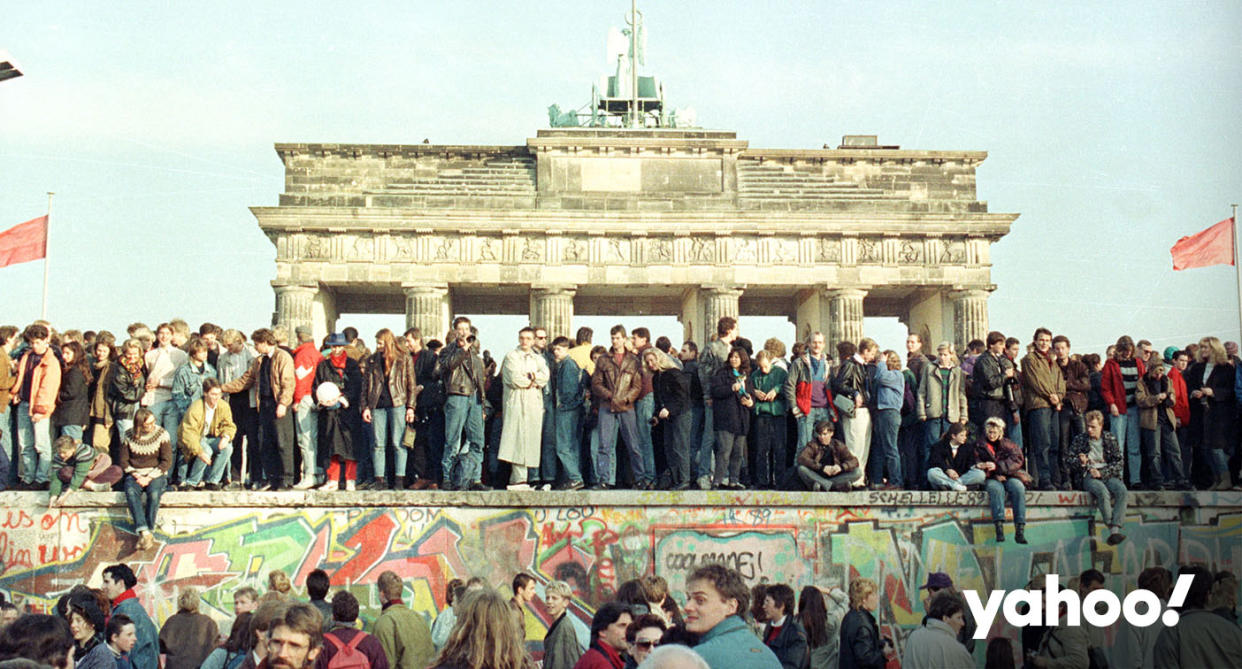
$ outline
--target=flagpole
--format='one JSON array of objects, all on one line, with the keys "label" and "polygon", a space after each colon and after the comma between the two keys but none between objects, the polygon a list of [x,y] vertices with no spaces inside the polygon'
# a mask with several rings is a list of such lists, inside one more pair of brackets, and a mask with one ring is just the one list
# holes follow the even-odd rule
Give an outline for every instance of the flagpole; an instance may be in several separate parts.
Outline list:
[{"label": "flagpole", "polygon": [[50,257],[49,249],[50,245],[50,217],[54,192],[47,192],[48,199],[47,214],[47,221],[45,229],[44,256],[43,281],[42,292],[41,315],[41,320],[47,320],[48,308],[49,263]]},{"label": "flagpole", "polygon": [[1231,220],[1232,226],[1233,258],[1238,287],[1238,295],[1240,336],[1242,336],[1242,262],[1240,264],[1237,216],[1238,203],[1231,204],[1232,210]]}]

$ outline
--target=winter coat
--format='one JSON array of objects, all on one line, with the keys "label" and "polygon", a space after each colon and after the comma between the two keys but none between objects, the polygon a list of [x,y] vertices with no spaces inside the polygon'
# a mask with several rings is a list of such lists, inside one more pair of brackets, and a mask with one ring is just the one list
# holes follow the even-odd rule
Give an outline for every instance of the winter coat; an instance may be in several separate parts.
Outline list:
[{"label": "winter coat", "polygon": [[[98,454],[92,445],[84,441],[79,442],[76,449],[69,459],[62,459],[59,453],[55,453],[51,470],[49,493],[53,498],[59,495],[63,489],[70,491],[80,490],[97,458]],[[58,474],[61,469],[66,467],[72,468],[73,472],[70,481],[67,485],[62,482]]]},{"label": "winter coat", "polygon": [[691,382],[690,375],[679,369],[668,369],[656,374],[654,380],[654,414],[658,415],[662,409],[668,409],[670,418],[674,418],[692,409]]},{"label": "winter coat", "polygon": [[572,669],[583,655],[584,651],[573,628],[572,622],[567,618],[567,614],[563,614],[550,625],[543,642],[543,648],[544,652],[542,665],[544,669]]},{"label": "winter coat", "polygon": [[203,437],[220,438],[231,443],[237,434],[237,427],[233,419],[230,405],[222,399],[216,403],[211,423],[204,436],[204,424],[206,417],[206,405],[204,399],[198,399],[191,404],[183,417],[178,430],[178,446],[186,461],[190,461],[198,457],[203,451],[201,442]]},{"label": "winter coat", "polygon": [[[44,418],[50,417],[56,407],[62,374],[61,363],[49,346],[38,365],[33,367],[29,409],[30,417],[40,416]],[[28,350],[17,361],[16,377],[11,391],[12,395],[19,395],[24,384],[27,362],[34,351]]]},{"label": "winter coat", "polygon": [[195,400],[201,398],[203,383],[207,378],[218,378],[216,369],[209,363],[204,362],[200,368],[195,361],[191,360],[178,367],[173,376],[171,391],[171,397],[180,412],[184,413]]},{"label": "winter coat", "polygon": [[134,622],[137,641],[130,653],[130,661],[135,669],[159,669],[159,641],[157,629],[136,597],[129,597],[118,603],[114,603],[112,615],[123,614],[129,617]]},{"label": "winter coat", "polygon": [[[1166,376],[1159,379],[1153,379],[1149,376],[1143,376],[1136,385],[1135,402],[1139,408],[1139,420],[1141,429],[1152,430],[1158,430],[1159,413],[1163,412],[1165,417],[1174,428],[1180,427],[1173,409],[1175,402],[1174,391]],[[1161,392],[1169,395],[1163,400],[1156,399]]]},{"label": "winter coat", "polygon": [[1179,623],[1175,626],[1162,629],[1158,633],[1153,652],[1154,668],[1159,669],[1179,669],[1191,667],[1242,667],[1242,633],[1237,624],[1218,614],[1204,609],[1182,610]]},{"label": "winter coat", "polygon": [[923,625],[914,630],[907,639],[901,661],[901,669],[972,669],[977,665],[963,644],[958,641],[956,634],[948,624],[938,619],[928,619]]},{"label": "winter coat", "polygon": [[1173,410],[1180,426],[1188,426],[1191,418],[1189,403],[1189,398],[1183,373],[1175,367],[1170,367],[1166,374],[1175,397],[1175,402]]},{"label": "winter coat", "polygon": [[293,353],[295,380],[293,400],[295,404],[314,391],[314,375],[319,362],[323,359],[323,355],[313,342],[305,342],[298,346]]},{"label": "winter coat", "polygon": [[772,627],[770,622],[765,624],[761,638],[776,656],[781,665],[782,669],[802,669],[807,662],[809,649],[806,633],[799,622],[792,615],[787,615],[784,623],[773,640],[767,641]]},{"label": "winter coat", "polygon": [[416,384],[423,387],[418,397],[417,410],[420,415],[425,415],[437,409],[443,409],[446,399],[443,384],[439,378],[439,357],[424,347],[417,356],[411,354]]},{"label": "winter coat", "polygon": [[75,365],[63,371],[58,396],[57,405],[52,417],[52,424],[58,428],[66,426],[85,426],[89,418],[90,401],[89,386],[86,378],[80,368]]},{"label": "winter coat", "polygon": [[401,604],[393,604],[384,609],[373,624],[372,633],[379,641],[392,669],[422,669],[430,664],[435,654],[428,625],[422,616]]},{"label": "winter coat", "polygon": [[160,631],[159,639],[161,651],[165,656],[164,669],[197,669],[215,647],[218,635],[218,629],[214,619],[204,614],[185,611],[179,611],[166,620]]},{"label": "winter coat", "polygon": [[622,413],[633,409],[641,391],[642,382],[639,359],[631,353],[625,352],[620,365],[616,364],[613,352],[610,351],[598,358],[591,383],[592,393],[601,403],[607,402],[608,409],[615,413]]},{"label": "winter coat", "polygon": [[[277,348],[271,353],[270,382],[273,396],[276,404],[291,407],[293,400],[293,392],[296,380],[292,356],[282,349]],[[257,355],[252,362],[249,369],[239,378],[224,384],[223,391],[228,394],[240,392],[260,385],[258,378],[261,373],[264,355]],[[258,401],[263,402],[261,396]]]},{"label": "winter coat", "polygon": [[1025,356],[1022,361],[1022,379],[1024,399],[1027,411],[1044,408],[1054,408],[1050,398],[1054,394],[1063,402],[1066,394],[1066,382],[1056,361],[1033,351]]},{"label": "winter coat", "polygon": [[714,669],[725,667],[732,669],[780,669],[781,665],[777,657],[750,629],[746,622],[736,615],[727,617],[702,636],[693,650]]},{"label": "winter coat", "polygon": [[1200,362],[1187,369],[1185,377],[1188,394],[1206,387],[1212,388],[1214,395],[1210,397],[1190,398],[1191,422],[1191,441],[1212,449],[1229,450],[1234,439],[1237,408],[1234,384],[1235,369],[1231,364],[1215,365],[1209,377],[1204,379],[1205,364]]},{"label": "winter coat", "polygon": [[1066,393],[1065,401],[1076,413],[1081,414],[1087,410],[1088,394],[1091,390],[1090,373],[1086,366],[1080,359],[1070,358],[1064,366],[1058,364],[1065,382]]},{"label": "winter coat", "polygon": [[1063,626],[1059,625],[1048,629],[1040,644],[1038,655],[1047,658],[1052,661],[1045,666],[1051,669],[1089,669],[1088,649],[1091,644],[1086,626],[1071,627],[1067,625]]},{"label": "winter coat", "polygon": [[[811,382],[813,376],[808,356],[804,355],[794,360],[788,373],[784,386],[785,401],[789,411],[799,418],[807,413],[803,409],[810,409],[809,390],[801,390],[804,398],[804,406],[799,406],[798,399],[800,388]],[[830,370],[830,361],[825,358],[823,367],[824,371],[824,379],[818,379],[824,381],[827,406],[831,407],[833,398],[832,377]]]},{"label": "winter coat", "polygon": [[967,415],[968,405],[964,383],[964,374],[959,366],[951,367],[947,385],[944,381],[938,364],[924,366],[923,376],[919,381],[917,407],[919,421],[931,419],[946,419],[951,423],[958,422]]},{"label": "winter coat", "polygon": [[591,646],[578,660],[573,666],[573,669],[623,669],[625,662],[619,651],[608,646],[603,642],[597,639]]},{"label": "winter coat", "polygon": [[392,363],[391,367],[386,374],[383,353],[378,352],[371,356],[365,367],[363,393],[363,409],[376,410],[386,387],[393,407],[412,409],[416,408],[418,392],[413,371],[412,359],[407,355],[398,352]]},{"label": "winter coat", "polygon": [[857,457],[852,454],[843,442],[834,438],[826,448],[814,436],[802,449],[797,456],[796,461],[798,465],[804,466],[816,472],[821,472],[824,466],[837,465],[842,467],[842,472],[851,471],[858,468],[859,464]]},{"label": "winter coat", "polygon": [[366,657],[372,669],[388,669],[389,665],[387,657],[382,646],[375,637],[355,628],[342,624],[338,624],[325,634],[321,652],[315,663],[315,669],[326,669],[334,655],[339,652],[329,637],[335,638],[343,647],[349,645],[359,634],[363,637],[355,647],[355,651]]},{"label": "winter coat", "polygon": [[0,416],[6,415],[12,397],[13,385],[16,379],[16,369],[14,369],[14,364],[7,351],[0,347]]},{"label": "winter coat", "polygon": [[460,348],[454,339],[444,346],[439,353],[439,377],[442,382],[447,395],[456,395],[471,396],[482,402],[485,389],[486,375],[482,359],[476,346],[470,344],[465,348]]},{"label": "winter coat", "polygon": [[151,433],[141,436],[134,435],[137,426],[122,436],[118,459],[123,472],[130,474],[144,474],[156,477],[167,474],[172,464],[172,454],[171,443],[168,433],[161,427],[156,425]]},{"label": "winter coat", "polygon": [[864,609],[851,609],[843,618],[840,630],[840,642],[839,665],[840,669],[882,669],[886,663],[877,623],[872,613]]},{"label": "winter coat", "polygon": [[1007,418],[1014,408],[1009,406],[1005,396],[1005,387],[1008,380],[1004,374],[1005,369],[1013,365],[1003,354],[997,356],[988,351],[979,356],[972,371],[972,391],[978,400],[983,419],[994,417]]},{"label": "winter coat", "polygon": [[987,478],[992,479],[1000,476],[1009,477],[1016,477],[1024,482],[1029,482],[1031,478],[1025,468],[1025,457],[1021,447],[1010,440],[1002,437],[998,442],[993,443],[981,438],[976,447],[976,459],[980,462],[992,462],[996,464],[996,468],[987,473]]},{"label": "winter coat", "polygon": [[705,402],[711,400],[711,379],[719,368],[727,365],[728,356],[732,347],[731,343],[718,339],[713,341],[703,349],[698,359],[698,372]]},{"label": "winter coat", "polygon": [[110,404],[109,395],[113,373],[118,368],[116,364],[110,361],[104,361],[100,363],[94,363],[92,370],[92,379],[89,386],[89,419],[110,429],[113,423],[113,418]]},{"label": "winter coat", "polygon": [[362,378],[359,362],[347,356],[344,369],[338,371],[329,358],[322,360],[316,368],[314,384],[316,390],[322,383],[331,382],[337,385],[347,406],[338,405],[334,408],[319,407],[318,415],[318,456],[325,461],[335,455],[344,460],[354,461],[354,435],[359,434],[361,423],[361,408]]},{"label": "winter coat", "polygon": [[130,373],[120,362],[114,364],[114,369],[111,376],[109,394],[111,405],[111,410],[114,420],[133,420],[134,416],[140,405],[140,401],[145,391],[146,375],[141,370],[136,376]]},{"label": "winter coat", "polygon": [[[1109,411],[1109,405],[1116,405],[1120,415],[1126,414],[1128,409],[1124,382],[1119,364],[1115,358],[1109,358],[1105,363],[1101,375],[1101,382],[1100,393],[1104,403],[1104,411]],[[1143,360],[1135,359],[1137,373],[1140,379],[1147,374]]]},{"label": "winter coat", "polygon": [[870,406],[872,402],[870,378],[871,371],[869,367],[858,361],[856,356],[843,362],[832,380],[832,391],[834,395],[841,395],[851,398],[861,396],[863,406]]},{"label": "winter coat", "polygon": [[544,358],[539,352],[516,349],[505,355],[501,370],[503,385],[503,425],[497,457],[502,461],[529,467],[538,467],[541,459],[544,405],[542,388],[548,385],[550,373]]},{"label": "winter coat", "polygon": [[[1079,454],[1090,454],[1090,441],[1088,435],[1084,432],[1075,436],[1070,445],[1062,454],[1062,468],[1070,472],[1074,487],[1082,489],[1082,484],[1089,475],[1090,464],[1083,464],[1079,458]],[[1103,431],[1101,436],[1102,442],[1102,447],[1105,463],[1100,470],[1101,480],[1112,478],[1121,479],[1124,467],[1122,454],[1116,438],[1110,431]]]},{"label": "winter coat", "polygon": [[787,383],[788,372],[774,365],[766,375],[759,369],[753,369],[750,378],[754,389],[765,392],[776,391],[776,398],[771,401],[760,401],[756,399],[753,411],[757,414],[763,415],[782,416],[786,414],[787,408],[785,390]]},{"label": "winter coat", "polygon": [[[748,435],[750,426],[751,408],[742,405],[739,391],[734,391],[731,386],[739,380],[732,368],[726,366],[718,369],[712,378],[711,388],[713,415],[713,429],[736,435]],[[742,384],[748,394],[751,389],[749,378],[744,378]]]},{"label": "winter coat", "polygon": [[115,657],[107,644],[97,637],[97,641],[88,650],[84,651],[80,648],[75,648],[75,660],[74,669],[115,669],[116,665]]},{"label": "winter coat", "polygon": [[570,357],[566,358],[555,365],[552,382],[555,408],[562,411],[571,411],[580,409],[583,405],[586,392],[589,388],[589,378],[583,372],[577,361]]},{"label": "winter coat", "polygon": [[950,469],[957,472],[959,476],[967,473],[978,461],[976,450],[970,443],[964,444],[958,448],[956,455],[954,455],[947,439],[942,439],[931,445],[928,463],[928,468],[939,468],[947,473]]}]

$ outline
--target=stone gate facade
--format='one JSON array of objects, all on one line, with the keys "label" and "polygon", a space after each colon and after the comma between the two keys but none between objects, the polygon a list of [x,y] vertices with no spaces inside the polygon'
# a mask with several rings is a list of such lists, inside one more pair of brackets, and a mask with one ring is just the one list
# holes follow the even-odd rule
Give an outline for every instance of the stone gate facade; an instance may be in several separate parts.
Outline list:
[{"label": "stone gate facade", "polygon": [[399,313],[429,336],[443,336],[454,313],[527,315],[554,335],[573,335],[573,315],[676,315],[687,339],[707,342],[719,316],[784,316],[796,325],[799,338],[823,330],[829,345],[862,337],[863,316],[895,316],[931,341],[947,339],[959,344],[986,335],[991,245],[1007,233],[1017,214],[992,214],[976,194],[975,169],[987,156],[981,151],[919,151],[888,148],[753,149],[733,132],[696,130],[542,129],[523,146],[324,144],[277,144],[287,175],[279,206],[251,208],[261,227],[276,247],[275,324],[313,326],[317,337],[333,330],[339,313]]}]

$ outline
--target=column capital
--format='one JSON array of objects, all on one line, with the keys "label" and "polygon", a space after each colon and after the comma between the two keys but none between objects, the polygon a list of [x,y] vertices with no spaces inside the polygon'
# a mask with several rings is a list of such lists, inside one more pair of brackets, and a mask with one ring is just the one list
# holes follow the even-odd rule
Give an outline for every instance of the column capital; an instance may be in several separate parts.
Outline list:
[{"label": "column capital", "polygon": [[948,296],[952,299],[956,301],[968,299],[982,299],[986,300],[996,288],[995,284],[990,286],[974,287],[956,287],[948,292]]},{"label": "column capital", "polygon": [[571,297],[575,295],[578,287],[576,284],[532,284],[530,287],[531,292],[537,294],[550,296],[560,294],[567,295]]},{"label": "column capital", "polygon": [[403,283],[401,286],[403,293],[407,296],[411,296],[424,295],[442,297],[448,293],[449,289],[448,284],[425,284]]},{"label": "column capital", "polygon": [[730,296],[734,295],[741,296],[745,289],[745,285],[723,284],[705,284],[700,286],[701,290],[705,291],[714,295]]},{"label": "column capital", "polygon": [[320,289],[317,284],[274,280],[269,283],[275,291],[279,293],[289,292],[304,291],[316,292]]},{"label": "column capital", "polygon": [[862,299],[866,297],[870,288],[869,286],[855,286],[853,287],[827,287],[821,288],[821,294],[830,299]]}]

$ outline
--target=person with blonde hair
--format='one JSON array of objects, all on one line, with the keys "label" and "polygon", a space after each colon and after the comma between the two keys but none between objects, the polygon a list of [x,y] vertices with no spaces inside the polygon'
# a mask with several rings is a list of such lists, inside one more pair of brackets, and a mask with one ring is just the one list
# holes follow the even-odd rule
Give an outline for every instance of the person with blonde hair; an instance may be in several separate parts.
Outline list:
[{"label": "person with blonde hair", "polygon": [[182,589],[177,598],[178,612],[167,619],[159,633],[160,652],[165,656],[164,669],[198,669],[214,648],[219,634],[217,625],[211,617],[199,612],[201,598],[198,588],[189,586]]},{"label": "person with blonde hair", "polygon": [[[873,489],[882,488],[892,490],[900,488],[903,482],[902,465],[897,441],[901,423],[901,412],[905,397],[905,377],[902,372],[902,359],[894,350],[886,350],[883,354],[884,365],[875,374],[876,398],[876,410],[873,420],[873,433],[876,452],[871,460],[868,474]],[[887,471],[887,485],[881,485],[884,481]]]},{"label": "person with blonde hair", "polygon": [[1199,341],[1198,359],[1184,374],[1191,407],[1190,441],[1195,452],[1201,453],[1210,465],[1214,480],[1213,490],[1235,489],[1229,465],[1229,455],[1236,437],[1237,405],[1234,384],[1236,371],[1219,339],[1215,337],[1205,337]]},{"label": "person with blonde hair", "polygon": [[[395,669],[422,669],[428,666],[435,653],[429,626],[424,617],[405,605],[402,600],[404,585],[399,575],[392,571],[385,571],[378,576],[377,586],[382,612],[373,624],[371,633],[378,639],[388,660],[389,666]],[[512,616],[506,604],[505,611]]]},{"label": "person with blonde hair", "polygon": [[563,581],[553,581],[546,586],[543,600],[547,611],[553,621],[548,628],[543,644],[544,649],[543,664],[544,669],[572,669],[585,651],[580,642],[567,612],[573,596],[572,586]]},{"label": "person with blonde hair", "polygon": [[458,615],[458,622],[444,648],[431,665],[431,669],[532,669],[533,665],[528,658],[517,624],[507,600],[498,592],[490,587],[470,591],[463,597]]},{"label": "person with blonde hair", "polygon": [[391,330],[385,328],[376,332],[376,351],[363,366],[362,421],[370,425],[374,436],[373,458],[374,480],[360,487],[364,489],[383,489],[387,486],[386,473],[386,453],[392,453],[394,465],[392,490],[404,490],[408,451],[402,444],[406,425],[413,422],[419,388],[415,381],[412,359],[402,348]]},{"label": "person with blonde hair", "polygon": [[878,625],[872,612],[878,607],[878,587],[874,580],[861,578],[849,583],[849,611],[841,621],[839,665],[840,669],[880,669],[885,666],[889,656],[893,654],[891,643],[886,639],[881,641]]},{"label": "person with blonde hair", "polygon": [[690,447],[692,433],[692,377],[668,355],[653,347],[645,350],[642,357],[643,367],[653,375],[653,417],[655,421],[665,423],[663,432],[666,463],[671,476],[670,483],[674,490],[688,490],[691,484]]}]

